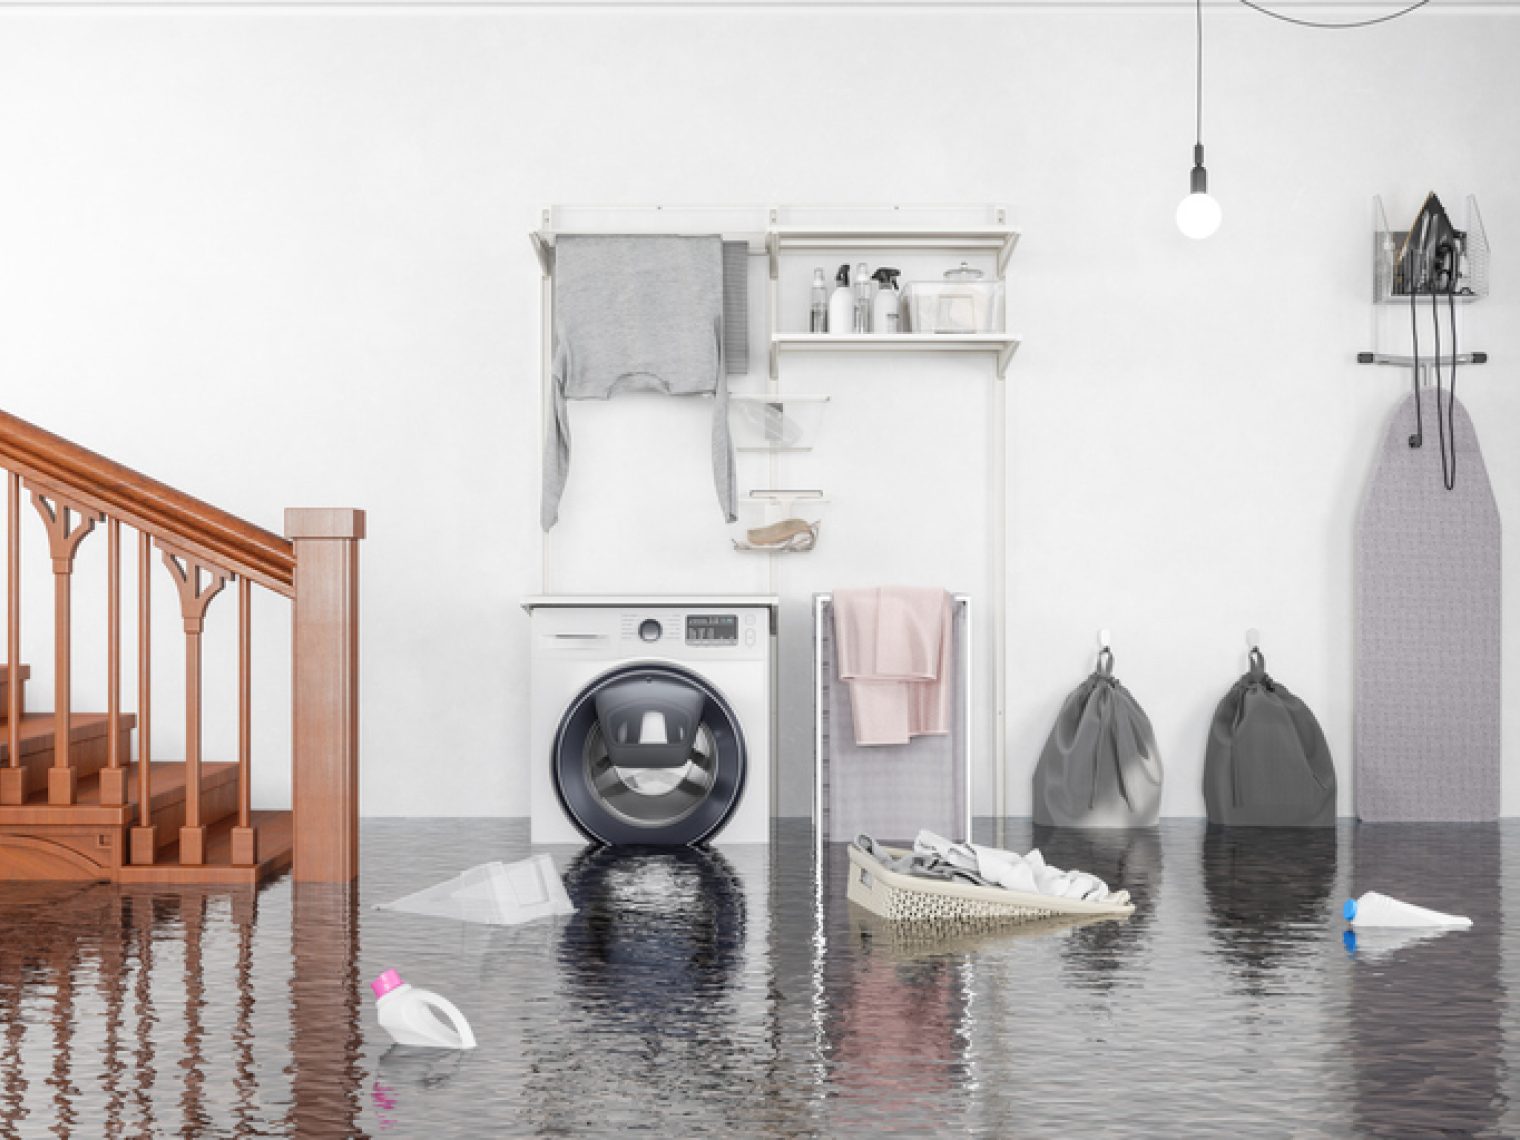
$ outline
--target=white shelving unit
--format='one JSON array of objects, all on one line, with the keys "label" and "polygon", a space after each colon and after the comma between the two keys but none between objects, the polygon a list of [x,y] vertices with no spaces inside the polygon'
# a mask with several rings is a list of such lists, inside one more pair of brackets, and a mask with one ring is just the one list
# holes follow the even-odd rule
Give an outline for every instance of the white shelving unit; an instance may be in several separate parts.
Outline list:
[{"label": "white shelving unit", "polygon": [[[593,233],[720,234],[727,240],[745,240],[752,256],[766,256],[769,270],[767,313],[769,375],[762,401],[777,404],[799,399],[821,399],[781,392],[781,358],[806,353],[850,353],[983,354],[995,364],[993,415],[997,425],[1006,425],[1006,371],[1022,342],[1020,336],[1005,332],[970,333],[814,334],[780,328],[780,281],[783,256],[805,252],[859,252],[974,255],[991,260],[1001,281],[1022,234],[1008,223],[1004,207],[556,207],[543,211],[541,228],[529,235],[542,273],[542,317],[543,417],[549,414],[555,242],[560,235]],[[991,559],[995,777],[999,844],[1006,801],[1006,430],[995,431],[991,478]],[[781,454],[795,448],[768,442],[768,479],[773,489],[779,479]],[[549,583],[549,542],[545,535],[543,549],[544,589]],[[770,593],[777,593],[776,562],[772,556]],[[845,219],[844,224],[814,224],[819,219]],[[938,224],[949,215],[962,220]],[[935,220],[915,225],[911,218]]]},{"label": "white shelving unit", "polygon": [[[782,258],[789,253],[835,252],[980,254],[994,259],[997,280],[1002,281],[1022,233],[1008,223],[1005,207],[986,208],[987,224],[788,225],[775,210],[764,243],[769,265],[769,394],[780,396],[781,358],[795,353],[981,353],[995,362],[994,417],[997,424],[1006,425],[1006,371],[1022,342],[1020,336],[1006,332],[955,334],[923,333],[821,334],[786,330],[780,327]],[[992,593],[995,780],[999,845],[1003,842],[1002,820],[1006,810],[1006,430],[996,431],[991,482],[991,529]],[[896,212],[862,209],[859,214]],[[777,474],[773,455],[771,476]]]}]

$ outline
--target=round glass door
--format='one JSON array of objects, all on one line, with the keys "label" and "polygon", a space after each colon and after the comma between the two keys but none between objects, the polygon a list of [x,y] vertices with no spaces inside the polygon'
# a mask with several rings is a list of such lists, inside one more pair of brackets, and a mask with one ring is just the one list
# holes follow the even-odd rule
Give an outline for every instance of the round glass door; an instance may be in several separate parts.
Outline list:
[{"label": "round glass door", "polygon": [[712,837],[727,820],[743,791],[747,755],[740,725],[721,693],[702,677],[670,664],[627,665],[602,676],[581,692],[562,717],[551,760],[556,791],[569,817],[587,838],[606,844],[686,845]]}]

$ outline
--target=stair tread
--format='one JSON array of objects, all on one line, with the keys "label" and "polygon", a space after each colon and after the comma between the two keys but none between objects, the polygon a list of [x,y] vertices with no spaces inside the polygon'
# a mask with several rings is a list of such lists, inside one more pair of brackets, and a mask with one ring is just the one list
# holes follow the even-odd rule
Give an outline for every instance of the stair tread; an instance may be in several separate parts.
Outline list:
[{"label": "stair tread", "polygon": [[118,882],[123,884],[142,883],[256,883],[290,867],[293,847],[293,813],[287,811],[253,811],[249,822],[257,830],[260,858],[254,866],[236,867],[231,864],[231,833],[237,822],[235,815],[207,826],[204,864],[182,866],[179,862],[179,846],[177,841],[159,849],[152,865],[127,865],[118,870]]},{"label": "stair tread", "polygon": [[[18,725],[22,756],[51,749],[55,738],[56,718],[55,713],[24,713]],[[70,742],[81,742],[109,734],[109,715],[104,713],[71,713],[70,718]],[[130,730],[136,727],[136,714],[122,713],[119,716],[119,729]],[[8,731],[0,731],[0,760],[9,760],[9,746]]]},{"label": "stair tread", "polygon": [[[22,806],[0,806],[0,824],[57,823],[96,825],[135,823],[137,815],[137,786],[139,763],[126,765],[128,776],[128,805],[102,805],[100,801],[100,780],[98,772],[80,776],[73,805],[50,806],[46,786],[34,790]],[[151,810],[157,811],[183,799],[186,785],[184,761],[154,761],[151,765]],[[201,786],[203,791],[233,783],[237,780],[238,763],[202,761]]]}]

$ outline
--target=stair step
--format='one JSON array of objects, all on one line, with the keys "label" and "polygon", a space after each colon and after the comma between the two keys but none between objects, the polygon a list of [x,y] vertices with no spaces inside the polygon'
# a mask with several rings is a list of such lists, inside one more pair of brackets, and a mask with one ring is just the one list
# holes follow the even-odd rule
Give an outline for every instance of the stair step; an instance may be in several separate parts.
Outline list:
[{"label": "stair step", "polygon": [[[138,763],[127,765],[128,805],[102,805],[100,801],[100,779],[98,771],[80,778],[74,805],[49,805],[45,786],[33,792],[23,806],[0,806],[0,825],[63,824],[86,826],[111,826],[136,825],[138,819],[137,802]],[[184,762],[154,762],[151,766],[151,818],[158,829],[160,846],[177,841],[177,830],[184,822],[185,768]],[[202,820],[208,825],[236,812],[237,763],[202,762]]]},{"label": "stair step", "polygon": [[235,816],[225,818],[208,828],[205,846],[205,863],[197,865],[180,865],[178,840],[158,851],[153,865],[126,865],[117,870],[117,881],[123,885],[206,884],[255,884],[290,868],[293,846],[292,812],[286,811],[256,811],[251,814],[251,823],[258,833],[259,862],[251,866],[235,866],[231,864],[231,833],[236,821]]},{"label": "stair step", "polygon": [[[9,682],[7,669],[5,664],[0,664],[0,724],[5,724],[9,707]],[[23,711],[25,706],[25,687],[31,671],[29,665],[19,665],[18,670],[19,681],[18,688],[21,694]]]},{"label": "stair step", "polygon": [[[25,772],[26,802],[30,802],[37,791],[46,789],[48,768],[53,767],[56,717],[53,713],[25,713],[19,724],[20,748],[19,767]],[[75,713],[70,715],[70,762],[81,782],[106,766],[109,716],[101,713]],[[124,756],[130,754],[130,734],[137,722],[134,714],[120,714],[119,733]],[[9,724],[0,732],[0,766],[10,766]]]},{"label": "stair step", "polygon": [[[151,816],[156,832],[156,847],[160,849],[178,842],[178,832],[185,822],[185,764],[181,762],[156,762],[151,765]],[[201,762],[201,825],[209,828],[235,814],[237,810],[237,782],[238,764],[231,762]],[[137,765],[131,765],[130,780],[137,780]],[[135,807],[129,821],[135,826],[139,817]],[[136,802],[135,785],[130,797]]]}]

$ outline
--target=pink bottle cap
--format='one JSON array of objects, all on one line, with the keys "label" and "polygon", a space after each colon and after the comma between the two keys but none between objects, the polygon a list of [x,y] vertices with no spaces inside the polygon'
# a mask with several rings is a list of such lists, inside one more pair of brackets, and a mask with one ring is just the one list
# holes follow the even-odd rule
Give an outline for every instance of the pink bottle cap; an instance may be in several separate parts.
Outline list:
[{"label": "pink bottle cap", "polygon": [[370,983],[374,996],[378,1000],[404,984],[403,980],[395,969],[388,969]]}]

